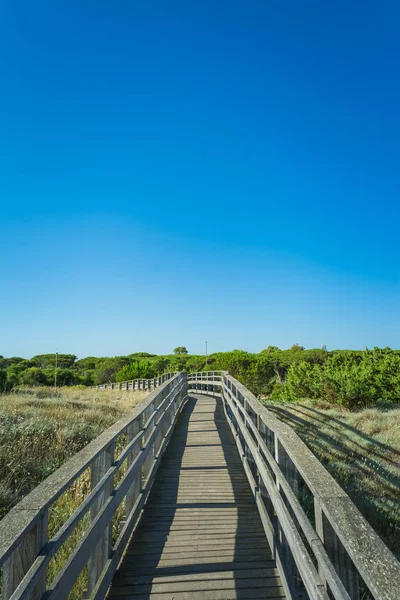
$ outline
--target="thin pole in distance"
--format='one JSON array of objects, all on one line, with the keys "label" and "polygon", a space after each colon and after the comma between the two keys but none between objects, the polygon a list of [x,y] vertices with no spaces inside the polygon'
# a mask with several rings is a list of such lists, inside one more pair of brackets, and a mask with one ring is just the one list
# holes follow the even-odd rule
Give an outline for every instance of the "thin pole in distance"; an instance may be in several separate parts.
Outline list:
[{"label": "thin pole in distance", "polygon": [[206,366],[208,363],[208,354],[207,345],[207,341],[205,341],[206,357]]},{"label": "thin pole in distance", "polygon": [[58,354],[56,351],[55,358],[55,392],[57,389],[57,376],[58,358]]}]

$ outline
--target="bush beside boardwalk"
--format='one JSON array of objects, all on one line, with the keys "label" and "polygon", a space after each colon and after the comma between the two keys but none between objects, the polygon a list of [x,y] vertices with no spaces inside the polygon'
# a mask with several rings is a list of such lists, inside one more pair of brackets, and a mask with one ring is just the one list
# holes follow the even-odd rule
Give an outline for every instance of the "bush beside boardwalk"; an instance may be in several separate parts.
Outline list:
[{"label": "bush beside boardwalk", "polygon": [[[327,401],[352,409],[374,406],[377,402],[396,403],[400,402],[400,352],[389,348],[360,351],[342,350],[328,351],[321,349],[306,350],[301,346],[296,344],[287,350],[280,350],[271,345],[259,353],[251,353],[240,350],[212,354],[208,357],[182,353],[160,356],[143,352],[110,358],[94,357],[79,359],[73,354],[60,354],[57,358],[57,380],[59,385],[71,385],[75,384],[90,385],[141,378],[152,378],[167,372],[179,371],[226,370],[241,382],[258,397],[281,399],[292,401],[304,397]],[[54,385],[56,355],[38,355],[29,359],[0,357],[0,391],[10,390],[17,386]]]},{"label": "bush beside boardwalk", "polygon": [[[400,352],[386,348],[362,351],[337,350],[330,352],[322,349],[306,350],[297,344],[283,351],[271,345],[257,355],[239,350],[213,354],[207,357],[180,353],[164,356],[140,353],[122,357],[77,359],[76,355],[58,355],[58,383],[101,383],[138,378],[151,378],[163,372],[176,371],[227,370],[294,428],[352,498],[358,507],[391,549],[399,556],[400,550],[398,504],[399,499],[400,413]],[[20,498],[132,407],[132,395],[125,392],[92,390],[81,387],[63,387],[56,398],[52,389],[37,387],[21,390],[17,393],[0,395],[0,433],[3,444],[0,448],[0,517]],[[28,360],[17,358],[5,359],[0,356],[0,390],[18,386],[54,380],[55,355],[39,355]],[[71,498],[67,498],[60,513],[70,508]],[[82,487],[89,483],[83,478]]]}]

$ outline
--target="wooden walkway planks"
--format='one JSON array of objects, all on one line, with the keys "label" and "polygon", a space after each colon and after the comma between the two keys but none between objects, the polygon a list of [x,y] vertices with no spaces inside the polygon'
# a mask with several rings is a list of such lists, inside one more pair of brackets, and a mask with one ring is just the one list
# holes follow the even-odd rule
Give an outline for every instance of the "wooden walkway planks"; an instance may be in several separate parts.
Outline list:
[{"label": "wooden walkway planks", "polygon": [[143,514],[123,560],[114,577],[108,598],[114,600],[128,599],[137,600],[217,600],[266,598],[281,599],[285,596],[238,453],[237,449],[223,410],[222,401],[208,396],[198,395],[190,398],[182,412],[171,440],[163,458]]}]

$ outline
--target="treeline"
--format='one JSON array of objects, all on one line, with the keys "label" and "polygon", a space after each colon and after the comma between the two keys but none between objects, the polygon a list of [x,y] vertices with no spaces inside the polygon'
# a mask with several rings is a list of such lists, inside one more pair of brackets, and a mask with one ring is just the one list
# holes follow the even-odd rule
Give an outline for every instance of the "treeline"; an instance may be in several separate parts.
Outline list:
[{"label": "treeline", "polygon": [[238,351],[213,355],[213,367],[227,370],[260,398],[294,402],[304,399],[321,400],[353,409],[387,403],[396,404],[400,402],[400,351],[387,348],[361,351],[337,350],[329,352],[325,350],[308,350],[296,345],[289,350],[281,350],[271,347],[258,354],[254,354]]},{"label": "treeline", "polygon": [[136,353],[125,356],[109,357],[90,357],[79,359],[74,354],[44,354],[35,356],[29,359],[19,357],[5,358],[0,355],[0,391],[8,391],[17,386],[23,385],[30,386],[53,386],[56,378],[59,386],[83,385],[87,386],[118,381],[142,378],[153,378],[166,372],[186,370],[194,371],[203,369],[206,363],[205,357],[189,355],[184,347],[177,347],[172,355],[160,356],[143,352]]},{"label": "treeline", "polygon": [[[306,398],[318,399],[352,408],[374,405],[379,402],[400,402],[400,351],[387,348],[361,351],[338,350],[328,351],[323,349],[307,350],[297,344],[286,351],[273,346],[255,354],[239,350],[212,354],[208,357],[188,354],[183,346],[176,348],[173,354],[162,356],[142,352],[118,357],[91,357],[80,359],[71,354],[57,354],[57,384],[61,386],[68,385],[90,385],[141,378],[152,378],[166,372],[179,371],[227,370],[259,397],[294,401]],[[56,370],[56,355],[45,354],[26,359],[16,357],[10,358],[0,357],[0,390],[6,391],[20,385],[54,385]]]}]

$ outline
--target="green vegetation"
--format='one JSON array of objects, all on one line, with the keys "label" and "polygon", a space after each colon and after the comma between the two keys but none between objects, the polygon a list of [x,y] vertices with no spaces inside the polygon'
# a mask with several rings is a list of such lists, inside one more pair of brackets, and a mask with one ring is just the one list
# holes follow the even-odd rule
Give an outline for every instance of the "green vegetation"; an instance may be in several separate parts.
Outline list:
[{"label": "green vegetation", "polygon": [[179,346],[174,349],[174,354],[188,354],[187,348],[183,346]]},{"label": "green vegetation", "polygon": [[[0,504],[5,510],[65,460],[118,418],[124,409],[114,402],[93,401],[93,392],[83,386],[139,378],[152,378],[166,372],[179,371],[227,370],[281,417],[293,425],[312,450],[325,464],[392,549],[399,554],[399,521],[395,514],[395,504],[399,475],[397,470],[399,444],[400,362],[400,352],[389,348],[360,351],[315,349],[307,350],[295,343],[289,350],[281,350],[275,346],[268,346],[259,353],[250,353],[240,350],[212,354],[208,357],[189,354],[184,346],[176,347],[173,354],[162,356],[141,352],[124,356],[77,359],[73,354],[57,355],[57,380],[59,385],[72,386],[80,384],[80,389],[63,387],[61,398],[40,398],[46,394],[40,386],[54,384],[56,355],[39,355],[29,359],[0,357],[0,389],[6,391],[30,385],[30,393],[0,395],[2,448],[0,458]],[[90,401],[82,401],[85,393],[89,394]],[[96,397],[100,398],[104,392],[95,391]]]},{"label": "green vegetation", "polygon": [[252,354],[241,351],[236,351],[211,355],[209,362],[211,369],[225,369],[247,386],[257,396],[262,399],[270,398],[295,402],[305,398],[324,400],[333,405],[338,405],[351,409],[357,409],[378,405],[383,406],[397,404],[400,400],[400,353],[389,348],[360,351],[346,351],[306,350],[295,344],[290,350],[282,351],[270,347],[258,354]]},{"label": "green vegetation", "polygon": [[400,396],[400,354],[389,349],[376,349],[371,351],[367,350],[361,353],[351,352],[335,352],[324,361],[311,363],[306,361],[299,361],[292,364],[288,371],[285,386],[275,391],[275,396],[290,400],[294,400],[304,397],[323,400],[349,408],[358,408],[376,405],[378,403],[388,403],[399,402]]},{"label": "green vegetation", "polygon": [[[323,400],[352,409],[373,406],[379,403],[397,403],[400,398],[400,352],[389,348],[360,351],[337,350],[330,352],[323,349],[306,350],[300,344],[294,344],[289,350],[280,350],[272,345],[256,354],[239,350],[212,354],[208,357],[188,354],[184,346],[176,347],[173,354],[160,356],[143,352],[117,357],[90,357],[77,360],[74,354],[58,354],[57,383],[62,386],[79,385],[89,385],[143,378],[152,378],[166,372],[185,370],[189,372],[207,370],[226,370],[243,383],[259,398],[272,398],[277,400],[296,401],[302,398]],[[37,355],[30,359],[0,357],[0,390],[8,391],[18,386],[54,385],[56,355]]]},{"label": "green vegetation", "polygon": [[266,402],[266,407],[296,430],[299,435],[353,500],[359,509],[392,551],[400,558],[400,516],[398,508],[400,479],[400,407],[389,409],[370,408],[351,412],[340,407],[333,408],[326,402],[304,401],[300,403],[287,403],[275,404]]}]

